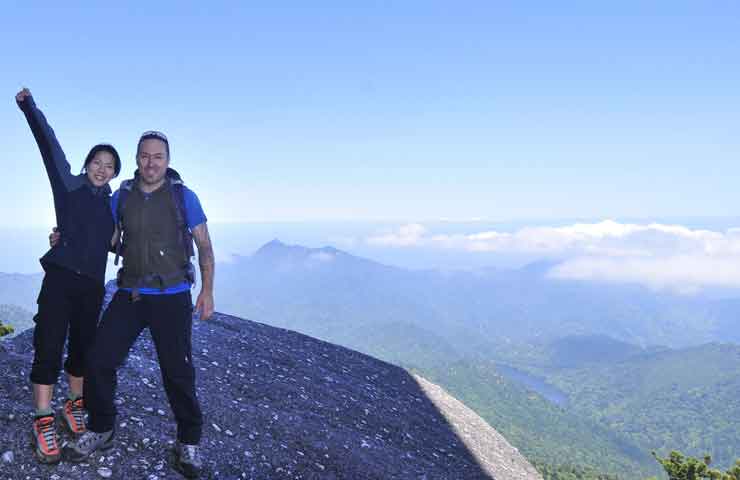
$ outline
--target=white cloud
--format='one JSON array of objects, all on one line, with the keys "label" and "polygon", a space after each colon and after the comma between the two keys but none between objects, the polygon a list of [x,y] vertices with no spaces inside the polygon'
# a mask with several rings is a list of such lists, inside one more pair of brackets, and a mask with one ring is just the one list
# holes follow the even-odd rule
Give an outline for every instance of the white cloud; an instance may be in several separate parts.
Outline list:
[{"label": "white cloud", "polygon": [[674,255],[646,258],[581,257],[567,260],[553,268],[548,275],[555,278],[577,279],[629,283],[640,283],[656,290],[665,289],[686,293],[692,293],[707,287],[723,287],[740,288],[740,256],[727,257],[697,254],[693,255]]},{"label": "white cloud", "polygon": [[691,292],[710,286],[740,288],[740,227],[722,232],[688,228],[682,225],[648,224],[626,224],[607,220],[598,223],[573,225],[560,227],[526,227],[514,232],[485,231],[467,234],[434,234],[421,224],[411,224],[400,227],[397,231],[369,238],[367,242],[371,245],[390,247],[420,247],[463,250],[473,252],[521,253],[533,255],[557,257],[565,260],[549,273],[550,277],[603,281],[640,283],[654,288]]},{"label": "white cloud", "polygon": [[372,237],[368,239],[368,243],[375,246],[406,247],[420,245],[423,241],[428,231],[423,225],[417,224],[409,224],[399,227],[397,232],[388,233],[383,235]]}]

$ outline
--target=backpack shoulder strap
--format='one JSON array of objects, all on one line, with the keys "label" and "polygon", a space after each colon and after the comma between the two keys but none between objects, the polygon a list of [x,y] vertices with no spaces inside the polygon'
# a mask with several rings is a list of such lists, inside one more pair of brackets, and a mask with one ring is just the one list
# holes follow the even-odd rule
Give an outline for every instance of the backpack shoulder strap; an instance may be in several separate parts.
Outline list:
[{"label": "backpack shoulder strap", "polygon": [[116,256],[114,261],[114,265],[118,266],[120,255],[122,250],[123,216],[123,210],[126,200],[132,189],[134,184],[134,179],[129,180],[125,180],[121,185],[119,189],[118,199],[115,213],[116,215],[119,238],[116,247]]},{"label": "backpack shoulder strap", "polygon": [[187,213],[185,203],[185,186],[183,182],[179,180],[173,180],[171,183],[171,188],[170,190],[175,208],[176,221],[188,260],[194,256],[193,237],[188,225],[187,224]]}]

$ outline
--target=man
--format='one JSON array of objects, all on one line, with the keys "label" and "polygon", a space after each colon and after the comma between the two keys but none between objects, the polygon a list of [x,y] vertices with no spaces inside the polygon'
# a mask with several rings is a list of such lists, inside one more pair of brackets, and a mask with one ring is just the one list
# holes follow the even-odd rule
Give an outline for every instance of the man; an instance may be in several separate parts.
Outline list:
[{"label": "man", "polygon": [[195,308],[204,320],[210,318],[214,310],[213,290],[214,270],[214,256],[204,214],[196,195],[183,184],[177,172],[169,168],[170,159],[168,138],[160,132],[150,131],[141,135],[137,150],[137,169],[134,179],[125,181],[113,196],[111,204],[122,238],[116,248],[123,256],[123,264],[118,276],[119,288],[101,319],[94,344],[89,355],[84,386],[89,414],[86,433],[67,448],[67,458],[71,461],[84,461],[94,452],[112,447],[116,413],[114,402],[118,368],[143,329],[149,327],[155,345],[167,396],[177,422],[176,468],[189,478],[197,477],[203,465],[198,448],[202,427],[202,416],[195,389],[195,374],[191,354],[192,303],[190,291],[193,282],[191,260],[193,238],[198,250],[202,286]]}]

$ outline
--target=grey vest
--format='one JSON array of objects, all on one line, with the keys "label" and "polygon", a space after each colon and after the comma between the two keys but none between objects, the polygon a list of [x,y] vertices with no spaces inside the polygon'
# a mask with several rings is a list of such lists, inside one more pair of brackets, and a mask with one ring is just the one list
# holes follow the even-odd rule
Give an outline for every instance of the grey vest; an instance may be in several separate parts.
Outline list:
[{"label": "grey vest", "polygon": [[123,288],[157,288],[164,289],[187,281],[190,267],[190,261],[177,223],[178,213],[169,179],[160,188],[150,194],[143,194],[135,183],[121,211],[121,221],[123,237],[123,267],[119,273],[119,286]]}]

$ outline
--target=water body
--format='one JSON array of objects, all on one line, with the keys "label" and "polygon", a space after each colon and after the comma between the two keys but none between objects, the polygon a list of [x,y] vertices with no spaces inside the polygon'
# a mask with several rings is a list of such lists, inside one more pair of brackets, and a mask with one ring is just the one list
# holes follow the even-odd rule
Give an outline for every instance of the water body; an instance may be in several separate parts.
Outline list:
[{"label": "water body", "polygon": [[545,382],[543,378],[537,377],[523,371],[504,365],[496,364],[496,370],[506,378],[514,381],[520,384],[526,388],[537,393],[547,400],[556,405],[565,408],[568,404],[568,397],[566,393],[554,386]]}]

